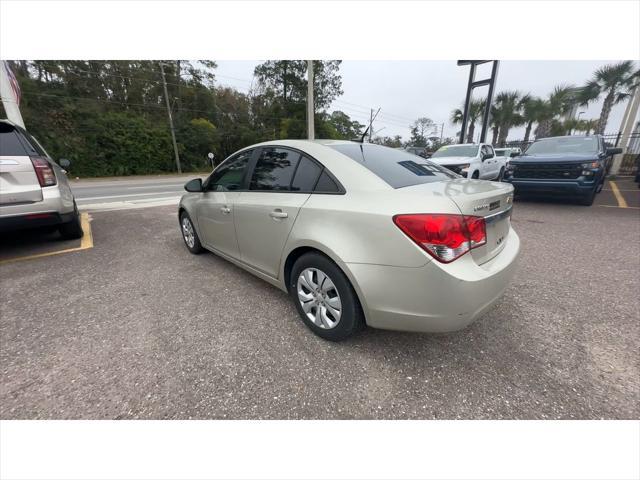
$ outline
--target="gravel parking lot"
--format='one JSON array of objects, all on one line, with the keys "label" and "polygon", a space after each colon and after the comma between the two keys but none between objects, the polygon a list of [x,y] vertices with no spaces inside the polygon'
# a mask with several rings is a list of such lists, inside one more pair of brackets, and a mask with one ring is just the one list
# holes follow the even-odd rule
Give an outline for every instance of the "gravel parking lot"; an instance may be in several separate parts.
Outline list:
[{"label": "gravel parking lot", "polygon": [[[586,207],[562,203],[522,201],[515,204],[513,222],[522,240],[522,254],[515,279],[497,306],[465,331],[443,335],[411,334],[368,329],[349,341],[338,344],[322,341],[305,328],[286,294],[212,254],[191,256],[182,243],[174,206],[92,213],[93,249],[0,265],[1,308],[0,315],[0,419],[72,418],[235,419],[421,419],[635,419],[640,417],[640,304],[640,210],[632,208]],[[629,186],[630,203],[637,198]]]}]

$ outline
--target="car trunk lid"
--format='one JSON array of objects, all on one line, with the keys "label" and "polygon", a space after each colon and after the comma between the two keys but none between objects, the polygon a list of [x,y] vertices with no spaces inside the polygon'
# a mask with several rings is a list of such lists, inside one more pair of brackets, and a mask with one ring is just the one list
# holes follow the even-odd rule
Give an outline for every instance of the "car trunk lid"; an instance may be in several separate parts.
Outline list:
[{"label": "car trunk lid", "polygon": [[6,206],[16,204],[31,203],[38,202],[43,200],[42,189],[39,182],[31,160],[29,156],[0,156],[0,206]]},{"label": "car trunk lid", "polygon": [[[431,195],[448,198],[455,203],[461,214],[481,217],[485,219],[487,240],[485,244],[471,250],[471,254],[476,263],[483,264],[498,255],[505,245],[505,240],[510,228],[510,221],[513,198],[513,186],[505,183],[474,180],[470,179],[459,178],[452,180],[436,182],[408,187],[417,190],[429,191]],[[438,213],[436,212],[428,212],[426,207],[424,213]]]}]

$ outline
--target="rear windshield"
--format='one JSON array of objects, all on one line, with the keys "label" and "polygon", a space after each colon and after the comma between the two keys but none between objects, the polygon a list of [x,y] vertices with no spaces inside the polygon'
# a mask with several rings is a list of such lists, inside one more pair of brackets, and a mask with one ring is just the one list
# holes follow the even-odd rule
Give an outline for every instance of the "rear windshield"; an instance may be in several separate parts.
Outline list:
[{"label": "rear windshield", "polygon": [[0,122],[0,156],[25,156],[27,153],[24,146],[19,139],[18,133],[13,126]]},{"label": "rear windshield", "polygon": [[331,148],[349,157],[364,166],[394,188],[399,188],[419,184],[457,178],[457,175],[423,158],[408,152],[373,144],[362,144],[355,143],[347,144],[327,145]]},{"label": "rear windshield", "polygon": [[558,154],[571,153],[586,154],[598,152],[598,142],[596,137],[584,137],[576,136],[574,137],[561,137],[551,138],[535,141],[526,151],[527,154]]}]

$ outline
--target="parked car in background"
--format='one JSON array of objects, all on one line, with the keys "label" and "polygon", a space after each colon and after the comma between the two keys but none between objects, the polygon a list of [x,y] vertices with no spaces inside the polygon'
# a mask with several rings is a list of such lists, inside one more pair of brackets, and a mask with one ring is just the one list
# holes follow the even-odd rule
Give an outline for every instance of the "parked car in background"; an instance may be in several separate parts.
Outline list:
[{"label": "parked car in background", "polygon": [[609,161],[614,154],[621,153],[622,149],[607,147],[600,135],[574,135],[539,139],[532,143],[522,156],[511,159],[506,171],[504,181],[510,183],[514,186],[516,194],[541,194],[550,196],[561,195],[575,197],[584,205],[592,205],[596,195],[602,189],[605,179],[605,174]]},{"label": "parked car in background", "polygon": [[507,165],[511,158],[521,155],[523,153],[519,147],[507,147],[505,148],[494,148],[495,155],[498,157],[504,157]]},{"label": "parked car in background", "polygon": [[[37,140],[22,128],[8,121],[0,120],[0,231],[16,230],[27,228],[49,226],[57,227],[62,237],[66,239],[80,238],[83,234],[78,210],[64,170],[51,158]],[[61,162],[68,168],[69,162]]]},{"label": "parked car in background", "polygon": [[290,294],[303,322],[316,334],[328,340],[343,340],[365,325],[378,328],[429,332],[457,330],[466,326],[495,303],[512,277],[521,242],[510,224],[513,186],[505,184],[464,179],[430,161],[401,150],[373,144],[333,140],[284,140],[261,143],[244,149],[226,159],[204,182],[197,178],[187,183],[177,212],[185,245],[194,254],[208,249]]},{"label": "parked car in background", "polygon": [[420,156],[424,158],[426,158],[426,149],[425,147],[411,146],[406,146],[408,147],[404,147],[404,150],[415,155]]},{"label": "parked car in background", "polygon": [[489,144],[463,144],[442,146],[429,158],[436,163],[465,177],[469,178],[501,181],[506,167],[506,159],[495,155],[493,147]]}]

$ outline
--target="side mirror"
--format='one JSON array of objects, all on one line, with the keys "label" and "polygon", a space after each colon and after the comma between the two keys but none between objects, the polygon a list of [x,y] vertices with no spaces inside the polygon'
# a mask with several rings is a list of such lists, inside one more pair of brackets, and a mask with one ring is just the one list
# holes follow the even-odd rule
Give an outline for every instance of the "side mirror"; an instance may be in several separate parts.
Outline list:
[{"label": "side mirror", "polygon": [[197,192],[202,192],[202,179],[198,178],[196,179],[191,180],[184,185],[184,189],[188,192],[196,193]]},{"label": "side mirror", "polygon": [[493,157],[491,156],[493,155],[486,153],[485,153],[482,157],[482,161],[486,160]]},{"label": "side mirror", "polygon": [[619,148],[607,148],[606,150],[606,154],[607,156],[611,156],[617,154],[622,154],[622,148],[618,147]]},{"label": "side mirror", "polygon": [[65,158],[61,158],[58,163],[62,168],[67,169],[69,168],[71,164],[70,160],[69,160]]}]

